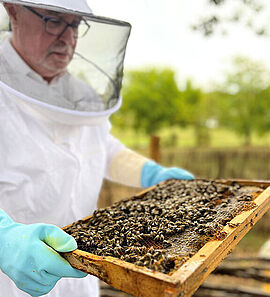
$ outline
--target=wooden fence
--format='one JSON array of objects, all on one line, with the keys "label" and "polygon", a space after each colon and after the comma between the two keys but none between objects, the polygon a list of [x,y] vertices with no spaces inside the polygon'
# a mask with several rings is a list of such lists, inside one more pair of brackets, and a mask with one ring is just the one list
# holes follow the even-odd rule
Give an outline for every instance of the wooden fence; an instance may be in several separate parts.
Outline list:
[{"label": "wooden fence", "polygon": [[169,166],[173,165],[183,167],[194,173],[196,176],[204,178],[233,178],[256,179],[261,179],[270,180],[270,148],[239,148],[235,149],[194,149],[176,150],[170,149],[163,151],[162,158],[162,164]]},{"label": "wooden fence", "polygon": [[[163,149],[160,153],[160,163],[165,166],[175,166],[184,168],[193,173],[196,177],[201,178],[215,179],[224,178],[228,178],[249,179],[253,180],[258,179],[270,180],[270,148],[253,148],[221,149],[197,149]],[[103,187],[100,198],[100,207],[106,206],[125,197],[131,196],[141,190],[130,188],[105,181]],[[149,157],[149,152],[145,151],[141,151],[139,152]]]}]

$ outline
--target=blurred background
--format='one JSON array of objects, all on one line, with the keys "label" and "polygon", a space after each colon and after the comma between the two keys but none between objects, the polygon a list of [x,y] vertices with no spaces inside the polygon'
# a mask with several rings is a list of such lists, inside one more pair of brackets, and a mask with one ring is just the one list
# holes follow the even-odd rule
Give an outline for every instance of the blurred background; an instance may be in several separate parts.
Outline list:
[{"label": "blurred background", "polygon": [[[126,20],[132,24],[132,30],[126,54],[123,86],[122,90],[123,104],[120,110],[111,117],[113,134],[129,147],[134,150],[158,161],[163,165],[183,167],[194,173],[196,177],[210,179],[231,179],[270,180],[270,3],[266,0],[141,0],[88,0],[95,14]],[[261,296],[270,292],[269,285],[265,285],[264,281],[269,283],[270,267],[268,262],[256,262],[260,249],[270,237],[270,215],[266,214],[239,243],[230,256],[234,259],[240,259],[234,268],[237,273],[246,266],[253,269],[266,265],[268,269],[255,271],[255,275],[262,275],[267,279],[257,281],[253,274],[243,277],[212,273],[204,286],[227,284],[233,291],[208,291],[202,286],[195,296]],[[107,206],[123,198],[129,197],[142,191],[105,181],[99,201],[99,207]],[[235,288],[242,285],[260,290],[249,292],[234,292]],[[103,283],[102,288],[103,296],[114,296],[111,290]],[[254,256],[255,262],[242,262],[241,258],[250,260]],[[232,262],[222,262],[226,266]],[[229,268],[230,273],[234,270]]]}]

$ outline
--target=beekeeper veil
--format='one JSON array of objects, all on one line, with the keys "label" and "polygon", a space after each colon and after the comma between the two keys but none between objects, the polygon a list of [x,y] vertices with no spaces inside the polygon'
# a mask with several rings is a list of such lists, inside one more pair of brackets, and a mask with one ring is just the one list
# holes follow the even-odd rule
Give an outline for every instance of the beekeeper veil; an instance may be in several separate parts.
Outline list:
[{"label": "beekeeper veil", "polygon": [[[43,86],[33,74],[29,74],[25,69],[21,69],[21,63],[20,58],[13,59],[10,55],[9,51],[15,50],[9,48],[6,51],[6,44],[12,33],[12,27],[8,24],[9,18],[4,13],[5,9],[1,6],[1,19],[0,23],[1,29],[0,60],[0,83],[16,90],[17,94],[23,94],[34,101],[36,100],[45,104],[55,105],[60,108],[90,112],[107,113],[118,108],[120,104],[120,94],[123,72],[123,63],[125,55],[126,47],[130,32],[131,27],[129,23],[122,21],[94,15],[87,4],[86,0],[14,0],[0,0],[3,3],[9,3],[21,5],[32,12],[33,17],[37,17],[44,22],[44,28],[50,33],[54,33],[54,20],[49,20],[43,15],[37,13],[36,9],[45,9],[45,11],[53,11],[57,13],[63,13],[81,16],[81,21],[78,28],[76,49],[72,60],[68,65],[65,75],[69,75],[64,79],[65,83],[60,87],[61,91],[59,94],[56,87],[59,82],[52,82],[45,92]],[[27,83],[30,78],[31,82]],[[73,88],[69,88],[72,84]]]}]

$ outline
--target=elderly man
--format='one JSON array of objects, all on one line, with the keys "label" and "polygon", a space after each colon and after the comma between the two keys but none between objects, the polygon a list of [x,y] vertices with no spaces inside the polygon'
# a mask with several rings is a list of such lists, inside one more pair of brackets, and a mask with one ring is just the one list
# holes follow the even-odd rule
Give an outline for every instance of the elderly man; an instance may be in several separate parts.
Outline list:
[{"label": "elderly man", "polygon": [[[2,271],[0,278],[1,295],[14,297],[47,295],[53,297],[65,296],[98,297],[98,284],[95,278],[73,268],[57,253],[71,251],[77,248],[75,240],[56,226],[63,226],[88,215],[94,211],[104,176],[117,182],[136,187],[147,187],[169,178],[192,179],[192,174],[180,168],[165,168],[128,149],[110,134],[109,116],[119,108],[121,101],[119,94],[121,83],[124,52],[130,29],[130,24],[124,22],[94,16],[84,0],[71,1],[65,0],[15,0],[2,0],[11,22],[12,33],[3,37],[0,46],[0,132],[1,136],[0,157],[0,267]],[[72,64],[75,50],[79,37],[86,34],[91,24],[90,45],[84,44],[83,48],[89,56],[79,60],[79,65],[89,66],[85,72],[88,79],[78,80],[67,71],[67,66]]]}]

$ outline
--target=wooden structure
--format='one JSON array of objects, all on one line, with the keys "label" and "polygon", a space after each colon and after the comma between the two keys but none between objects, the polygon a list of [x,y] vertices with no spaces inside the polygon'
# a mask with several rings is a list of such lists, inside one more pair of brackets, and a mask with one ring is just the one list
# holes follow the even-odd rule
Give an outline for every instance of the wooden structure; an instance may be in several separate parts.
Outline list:
[{"label": "wooden structure", "polygon": [[[247,186],[262,186],[266,189],[253,201],[258,205],[254,209],[243,212],[235,217],[224,227],[224,231],[228,233],[224,240],[214,240],[207,243],[192,257],[177,270],[170,275],[164,274],[160,272],[154,272],[144,267],[137,266],[112,257],[102,257],[78,250],[68,253],[63,254],[73,267],[96,276],[111,286],[115,288],[137,297],[177,297],[175,296],[187,297],[192,295],[204,281],[208,276],[237,244],[270,207],[270,182],[262,181],[226,180],[219,181],[228,184],[235,182]],[[150,191],[151,188],[143,192]],[[143,195],[141,193],[136,196]],[[89,217],[84,219],[86,221]]]},{"label": "wooden structure", "polygon": [[150,141],[149,150],[150,154],[150,158],[156,162],[159,163],[161,162],[161,156],[160,141],[160,137],[152,135],[151,134]]}]

